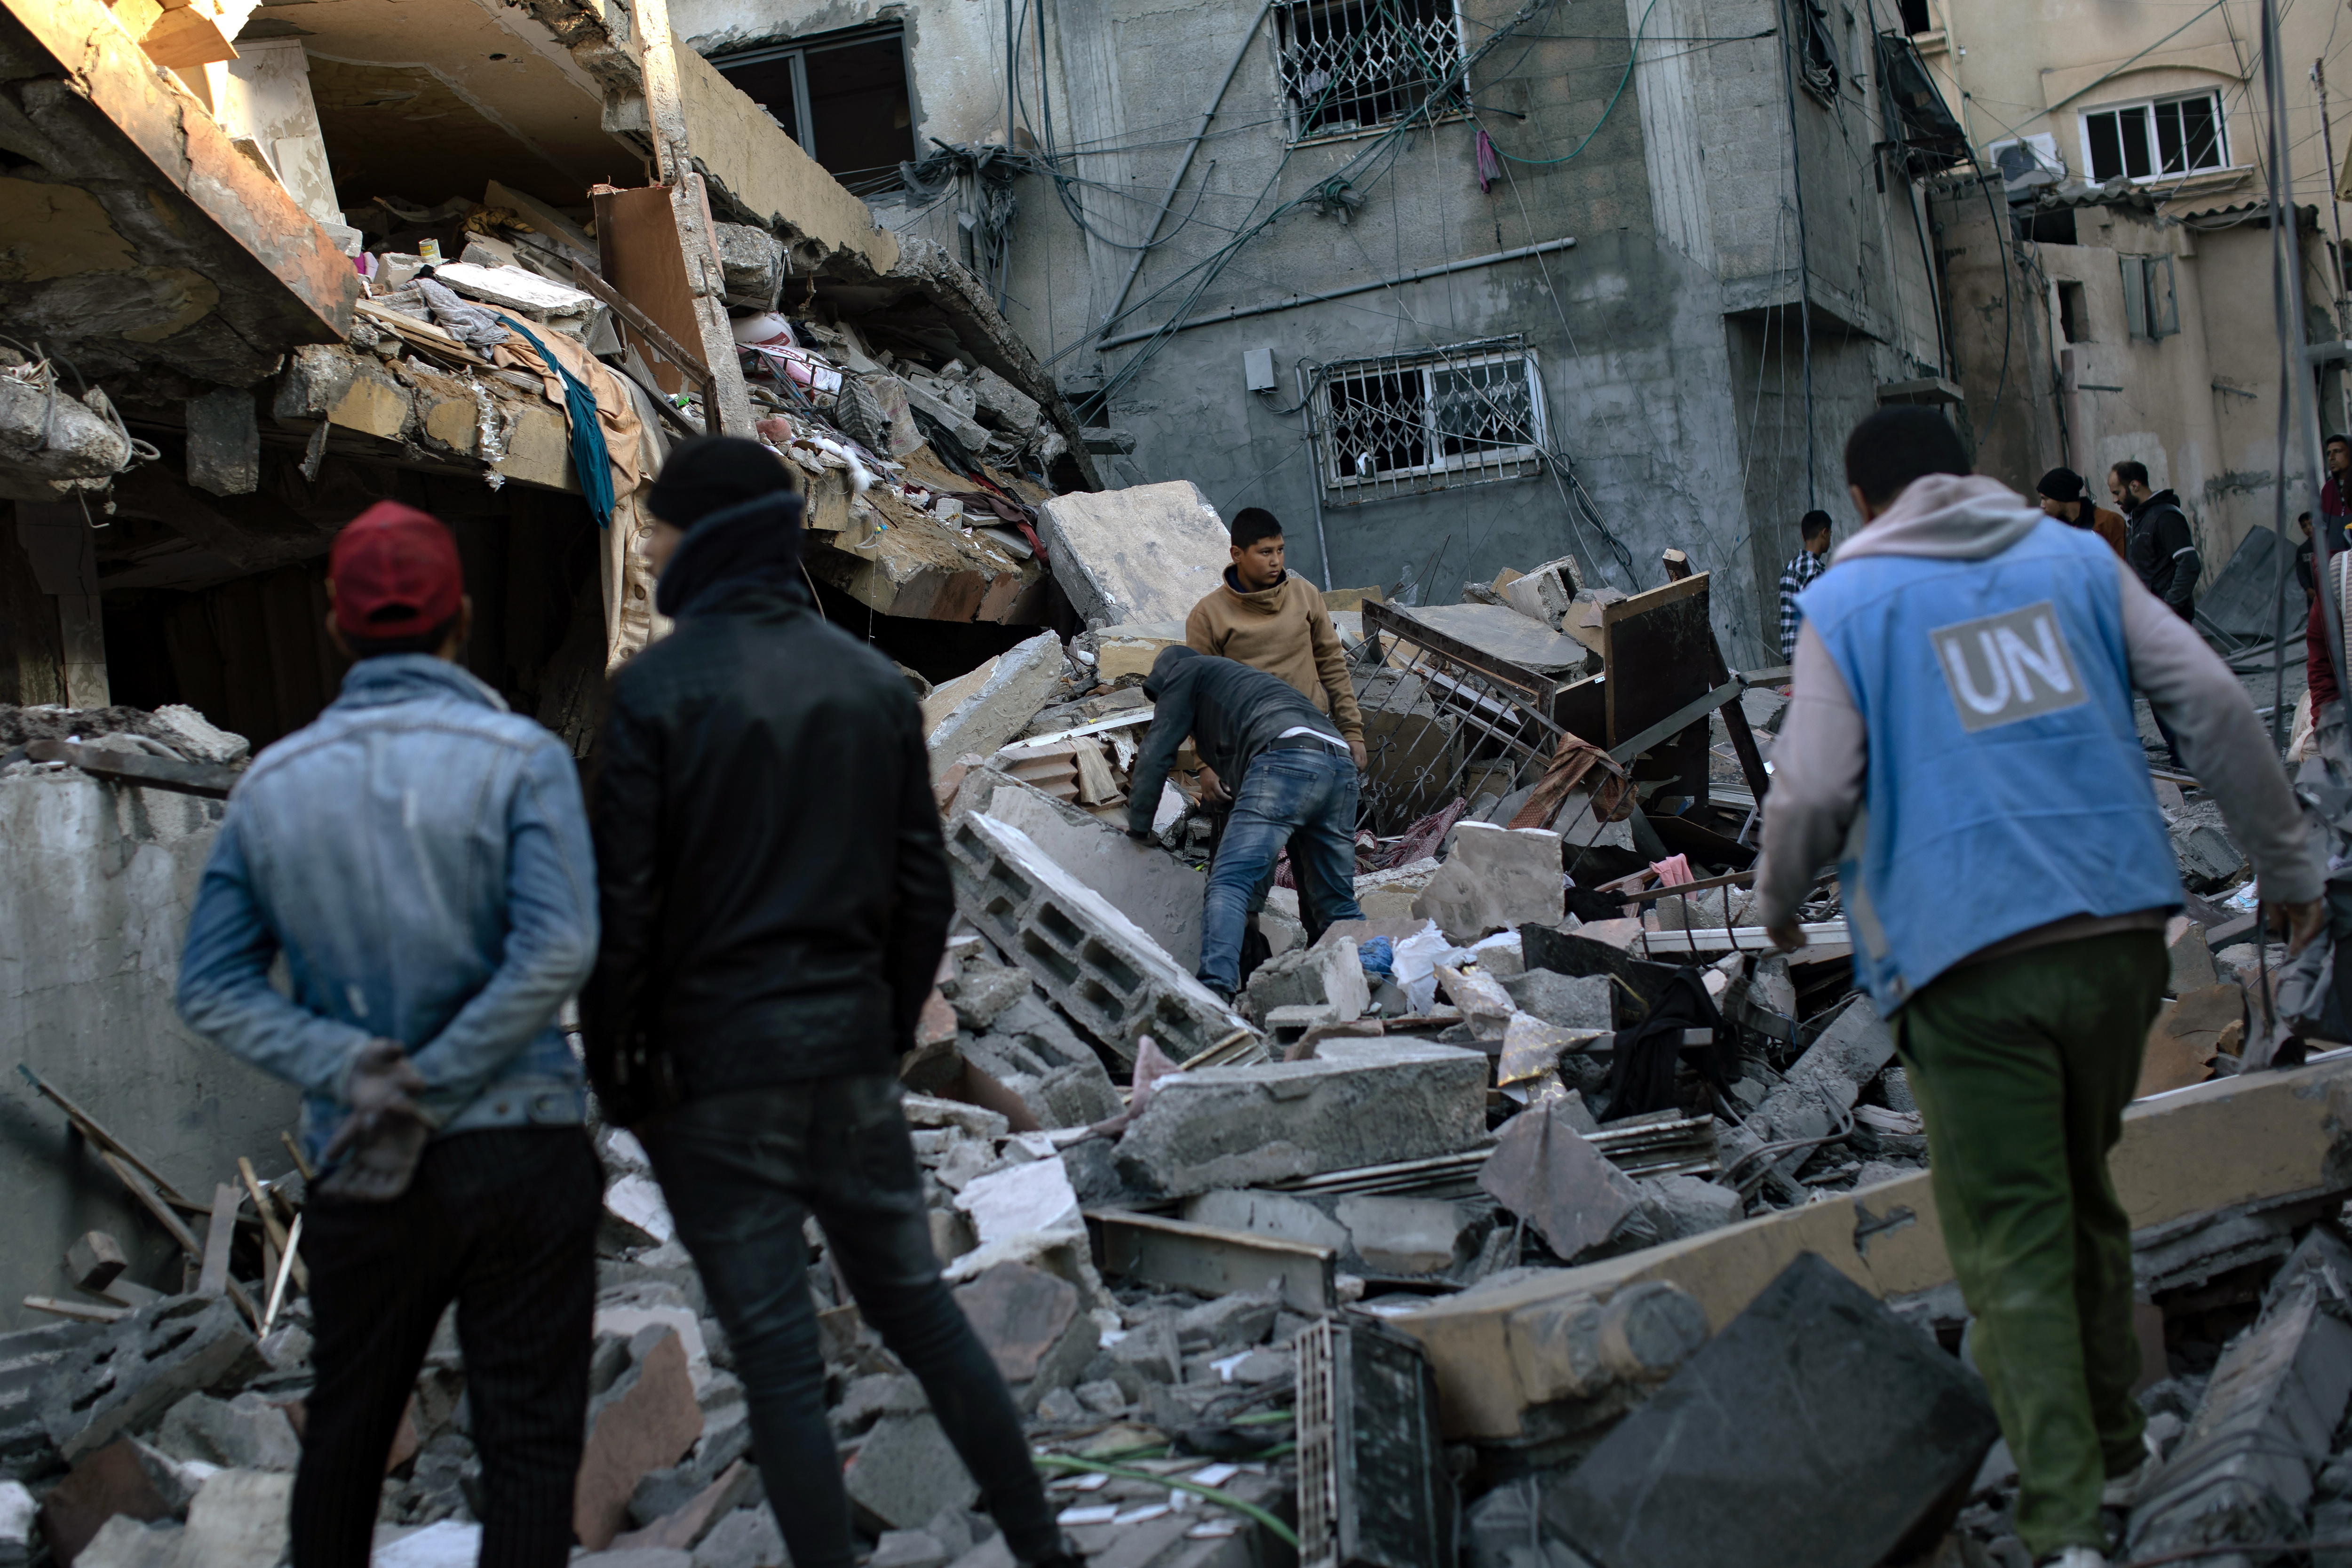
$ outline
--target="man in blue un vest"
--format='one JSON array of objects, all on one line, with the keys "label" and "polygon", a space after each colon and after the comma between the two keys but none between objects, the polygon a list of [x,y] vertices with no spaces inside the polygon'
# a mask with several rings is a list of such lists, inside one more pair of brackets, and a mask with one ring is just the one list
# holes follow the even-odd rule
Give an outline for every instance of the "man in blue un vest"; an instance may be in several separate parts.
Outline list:
[{"label": "man in blue un vest", "polygon": [[2162,928],[2183,895],[2133,720],[2132,688],[2144,690],[2222,811],[2298,949],[2319,929],[2321,879],[2280,763],[2235,677],[2097,536],[2049,519],[1994,479],[1974,476],[1953,427],[1931,409],[1898,405],[1864,419],[1844,451],[1851,494],[1864,524],[1803,597],[1790,710],[1778,742],[1757,883],[1764,921],[1783,950],[1802,945],[1796,913],[1820,866],[1836,860],[1858,976],[1889,1020],[1927,1125],[1937,1217],[1973,1321],[1969,1342],[2021,1473],[2017,1531],[2036,1562],[2086,1568],[2105,1563],[2104,1485],[2136,1473],[2143,1459],[2129,1226],[2105,1167],[2169,972]]}]

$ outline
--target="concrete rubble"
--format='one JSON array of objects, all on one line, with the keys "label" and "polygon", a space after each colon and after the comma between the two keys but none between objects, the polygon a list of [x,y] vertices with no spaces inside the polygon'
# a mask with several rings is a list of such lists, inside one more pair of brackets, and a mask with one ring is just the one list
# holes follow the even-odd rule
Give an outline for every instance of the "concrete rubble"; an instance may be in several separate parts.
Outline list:
[{"label": "concrete rubble", "polygon": [[[927,692],[922,714],[960,915],[901,1078],[935,1245],[957,1298],[1013,1391],[1074,1541],[1105,1562],[1240,1567],[1276,1541],[1255,1506],[1294,1531],[1335,1449],[1301,1379],[1331,1375],[1336,1329],[1387,1323],[1433,1399],[1423,1474],[1458,1490],[1472,1563],[1852,1563],[2012,1561],[1990,1414],[1952,1350],[1966,1315],[1948,1282],[1888,1299],[1778,1236],[1834,1214],[1853,1246],[1901,1249],[1921,1228],[1927,1141],[1889,1029],[1852,983],[1831,886],[1805,909],[1821,940],[1783,957],[1745,930],[1744,859],[1721,847],[1660,857],[1591,844],[1519,782],[1473,816],[1467,795],[1359,840],[1360,920],[1307,942],[1296,892],[1278,881],[1258,922],[1268,949],[1229,1006],[1194,980],[1213,819],[1179,776],[1148,843],[1124,832],[1132,766],[1152,712],[1139,680],[1223,555],[1223,531],[1189,485],[1046,500],[1040,537],[1087,633],[1037,632]],[[259,1330],[301,1178],[220,1188],[241,1227],[207,1294],[105,1229],[77,1238],[39,1306],[57,1320],[0,1338],[0,1567],[165,1568],[187,1559],[275,1568],[309,1383],[309,1302],[296,1283]],[[2352,1384],[2352,1251],[2333,1235],[2326,1183],[2175,1216],[2142,1234],[2158,1447],[2130,1527],[2136,1552],[2352,1524],[2352,1458],[2331,1458]],[[587,1449],[575,1495],[574,1532],[598,1568],[783,1568],[730,1349],[635,1139],[596,1130],[607,1179]],[[812,1226],[810,1274],[850,1494],[877,1565],[974,1568],[1010,1561],[921,1392],[859,1316]],[[388,1466],[376,1555],[394,1568],[456,1568],[478,1551],[481,1468],[466,1425],[463,1362],[444,1323]],[[2162,1090],[2232,1078],[2260,957],[2220,900],[2177,924]],[[248,748],[189,708],[73,714],[0,710],[0,793],[68,770],[23,749],[48,739],[234,770]],[[1668,1105],[1633,1111],[1615,1088],[1615,1043],[1683,967],[1696,973],[1733,1036],[1727,1087],[1705,1079],[1691,1039]],[[1571,631],[1612,605],[1558,562],[1495,588],[1506,612]],[[908,376],[912,405],[947,429],[1039,418],[1017,390],[972,374],[959,390]],[[2203,817],[2182,849],[2211,885],[2241,867]],[[202,1236],[208,1205],[162,1192],[133,1161],[120,1178]],[[1472,1367],[1498,1356],[1511,1368],[1499,1421]],[[1732,1305],[1706,1281],[1773,1262]],[[1507,1325],[1465,1351],[1449,1317]],[[763,264],[744,245],[730,289]],[[1439,1414],[1462,1462],[1441,1462]]]}]

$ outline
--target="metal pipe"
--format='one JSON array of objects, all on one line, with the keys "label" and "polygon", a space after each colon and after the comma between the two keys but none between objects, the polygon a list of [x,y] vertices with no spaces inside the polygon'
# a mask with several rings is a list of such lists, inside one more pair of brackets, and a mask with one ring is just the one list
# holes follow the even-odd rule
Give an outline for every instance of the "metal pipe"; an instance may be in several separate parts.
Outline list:
[{"label": "metal pipe", "polygon": [[1311,382],[1301,365],[1294,368],[1299,390],[1303,436],[1314,470],[1310,486],[1319,570],[1323,588],[1328,592],[1333,585],[1326,533],[1322,496],[1326,480],[1320,454],[1317,451],[1311,397]]},{"label": "metal pipe", "polygon": [[1578,242],[1571,237],[1424,268],[1391,278],[1312,294],[1294,295],[1270,302],[1236,308],[1177,322],[1132,331],[1103,340],[1097,347],[1107,350],[1167,332],[1180,331],[1347,297],[1574,247]]},{"label": "metal pipe", "polygon": [[[1171,207],[1177,193],[1222,102],[1274,2],[1265,0],[1251,25],[1245,29],[1231,63],[1201,114],[1201,120],[1168,184],[1150,230],[1133,255],[1129,271],[1097,331],[1105,332],[1115,323]],[[1097,345],[1104,348],[1114,346],[1115,339]]]}]

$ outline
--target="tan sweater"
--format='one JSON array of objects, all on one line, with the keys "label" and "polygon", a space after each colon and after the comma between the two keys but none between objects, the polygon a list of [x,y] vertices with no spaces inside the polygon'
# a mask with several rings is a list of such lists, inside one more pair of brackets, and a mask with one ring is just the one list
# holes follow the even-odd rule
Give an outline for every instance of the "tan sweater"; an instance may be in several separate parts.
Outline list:
[{"label": "tan sweater", "polygon": [[1339,635],[1318,591],[1305,580],[1288,573],[1273,587],[1251,593],[1237,592],[1230,566],[1222,584],[1194,605],[1186,621],[1186,645],[1202,654],[1230,658],[1268,672],[1287,682],[1335,719],[1344,739],[1360,741],[1364,728]]}]

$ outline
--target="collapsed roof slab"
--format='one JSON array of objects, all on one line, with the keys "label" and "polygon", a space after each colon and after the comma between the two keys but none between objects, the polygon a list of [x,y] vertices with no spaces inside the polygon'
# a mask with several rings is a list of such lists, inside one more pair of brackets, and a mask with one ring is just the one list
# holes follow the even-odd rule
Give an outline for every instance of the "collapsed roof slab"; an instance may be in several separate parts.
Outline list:
[{"label": "collapsed roof slab", "polygon": [[[1801,1254],[1813,1252],[1885,1300],[1898,1301],[1948,1288],[1954,1278],[1925,1171],[1692,1237],[1578,1268],[1538,1271],[1490,1289],[1475,1289],[1388,1321],[1422,1340],[1436,1365],[1444,1428],[1451,1437],[1505,1442],[1528,1439],[1542,1428],[1539,1407],[1570,1394],[1570,1369],[1555,1352],[1559,1325],[1583,1304],[1645,1280],[1667,1280],[1693,1295],[1719,1331]],[[2204,1217],[2338,1198],[2352,1186],[2352,1052],[2288,1071],[2245,1074],[2151,1097],[2128,1109],[2110,1168],[2142,1257]]]},{"label": "collapsed roof slab", "polygon": [[361,287],[349,259],[276,180],[237,149],[200,104],[153,62],[99,0],[0,0],[0,145],[35,167],[0,179],[0,319],[10,334],[70,358],[87,377],[163,365],[215,384],[247,386],[268,373],[289,348],[344,338]]}]

